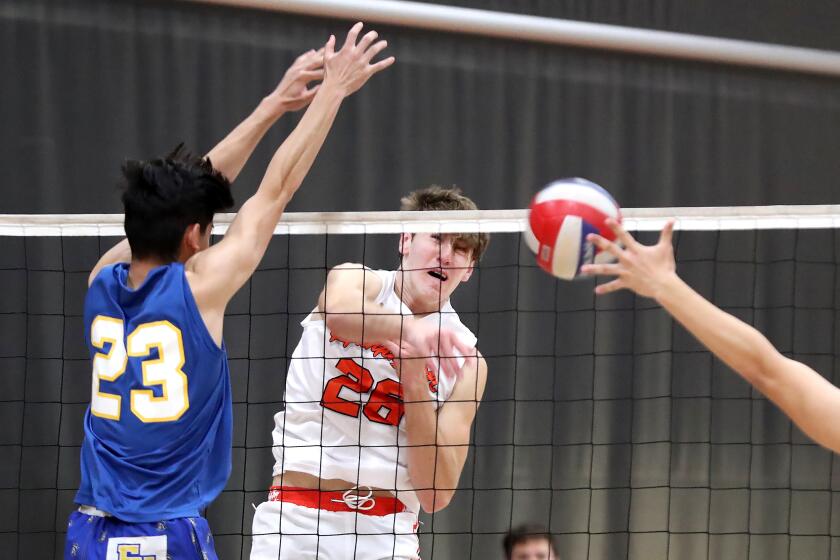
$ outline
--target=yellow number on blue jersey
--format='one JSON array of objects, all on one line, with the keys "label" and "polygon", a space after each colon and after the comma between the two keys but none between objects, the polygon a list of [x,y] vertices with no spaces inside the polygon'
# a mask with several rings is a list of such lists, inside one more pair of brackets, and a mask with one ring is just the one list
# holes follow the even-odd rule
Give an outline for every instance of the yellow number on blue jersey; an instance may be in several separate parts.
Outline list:
[{"label": "yellow number on blue jersey", "polygon": [[99,315],[91,324],[91,342],[94,347],[104,351],[106,343],[111,345],[107,353],[99,352],[94,355],[93,364],[91,413],[98,417],[115,420],[120,420],[122,396],[101,392],[100,381],[115,381],[125,372],[129,358],[142,358],[150,356],[153,348],[158,352],[157,360],[146,359],[141,362],[143,385],[147,387],[159,385],[163,396],[156,397],[151,389],[135,389],[130,392],[131,411],[143,422],[164,422],[178,420],[189,407],[187,375],[181,370],[185,361],[183,340],[181,330],[167,320],[141,324],[124,339],[124,324],[122,320]]}]

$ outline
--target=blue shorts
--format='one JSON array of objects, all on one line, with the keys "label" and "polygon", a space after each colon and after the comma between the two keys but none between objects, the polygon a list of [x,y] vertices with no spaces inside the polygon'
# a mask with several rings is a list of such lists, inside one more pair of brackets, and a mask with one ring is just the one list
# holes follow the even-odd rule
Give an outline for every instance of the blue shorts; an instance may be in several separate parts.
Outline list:
[{"label": "blue shorts", "polygon": [[74,511],[69,517],[64,556],[65,560],[193,560],[218,560],[207,521],[203,517],[180,518],[158,522],[138,523],[123,522],[111,516],[103,517]]}]

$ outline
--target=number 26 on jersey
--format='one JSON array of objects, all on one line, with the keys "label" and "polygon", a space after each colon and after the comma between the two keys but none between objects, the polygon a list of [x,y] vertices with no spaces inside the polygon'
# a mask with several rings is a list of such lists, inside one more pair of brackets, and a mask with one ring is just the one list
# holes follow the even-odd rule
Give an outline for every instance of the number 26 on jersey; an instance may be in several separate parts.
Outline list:
[{"label": "number 26 on jersey", "polygon": [[[114,382],[125,373],[129,359],[139,359],[141,363],[143,387],[159,386],[162,396],[157,397],[151,389],[132,389],[129,395],[131,412],[144,423],[175,421],[189,408],[187,375],[181,370],[185,360],[182,334],[179,328],[166,320],[140,324],[125,338],[125,326],[122,320],[99,315],[92,321],[90,337],[91,343],[98,350],[93,359],[91,413],[100,418],[119,420],[121,416],[122,395],[101,391],[100,381]],[[152,358],[152,349],[157,349],[157,358]],[[110,346],[105,354],[106,345]]]},{"label": "number 26 on jersey", "polygon": [[[343,374],[333,378],[326,384],[321,403],[323,407],[346,416],[357,417],[362,413],[369,420],[376,423],[398,426],[404,414],[404,406],[402,398],[402,388],[398,381],[391,379],[384,379],[374,385],[374,380],[369,370],[361,366],[351,359],[342,357],[336,364],[336,369]],[[358,400],[342,398],[341,393],[342,388],[359,395]],[[361,400],[361,395],[370,393],[368,400],[363,406]]]}]

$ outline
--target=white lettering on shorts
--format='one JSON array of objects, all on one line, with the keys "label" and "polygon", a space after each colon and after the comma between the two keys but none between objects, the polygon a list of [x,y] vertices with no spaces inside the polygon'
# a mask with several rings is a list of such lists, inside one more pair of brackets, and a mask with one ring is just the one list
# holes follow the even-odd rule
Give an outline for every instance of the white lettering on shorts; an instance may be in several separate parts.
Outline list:
[{"label": "white lettering on shorts", "polygon": [[158,536],[118,537],[108,539],[108,546],[105,560],[167,560],[167,535],[161,535]]}]

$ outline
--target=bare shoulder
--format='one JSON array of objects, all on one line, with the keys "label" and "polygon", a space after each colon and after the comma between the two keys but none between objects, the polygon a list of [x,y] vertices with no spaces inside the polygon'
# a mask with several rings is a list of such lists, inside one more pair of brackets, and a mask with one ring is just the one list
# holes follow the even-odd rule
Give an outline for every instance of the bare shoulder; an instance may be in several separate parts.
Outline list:
[{"label": "bare shoulder", "polygon": [[184,264],[184,270],[188,277],[194,281],[199,278],[212,277],[214,272],[218,275],[222,276],[223,272],[216,267],[211,266],[212,262],[213,250],[218,246],[213,246],[191,256]]},{"label": "bare shoulder", "polygon": [[203,271],[204,250],[195,254],[184,263],[184,272],[188,282],[193,292],[198,287],[200,279],[204,276],[201,272]]},{"label": "bare shoulder", "polygon": [[235,291],[232,285],[232,280],[220,270],[214,270],[207,261],[207,253],[210,249],[195,254],[184,263],[184,272],[194,298],[201,312],[218,311],[224,312],[227,302]]},{"label": "bare shoulder", "polygon": [[330,271],[328,276],[327,283],[330,288],[337,288],[345,287],[363,290],[366,296],[373,298],[378,294],[382,287],[382,279],[376,272],[359,263],[346,262],[335,266]]}]

